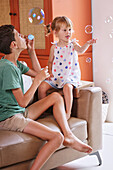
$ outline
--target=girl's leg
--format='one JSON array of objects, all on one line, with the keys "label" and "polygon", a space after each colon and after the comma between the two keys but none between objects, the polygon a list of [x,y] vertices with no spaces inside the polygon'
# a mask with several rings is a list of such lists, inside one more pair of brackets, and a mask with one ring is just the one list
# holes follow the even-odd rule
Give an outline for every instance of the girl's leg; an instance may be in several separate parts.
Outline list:
[{"label": "girl's leg", "polygon": [[52,88],[48,83],[43,81],[38,88],[38,98],[39,100],[44,98],[45,96],[46,98],[46,94],[47,90],[51,89]]},{"label": "girl's leg", "polygon": [[67,120],[70,118],[72,106],[73,100],[73,86],[72,85],[67,83],[67,84],[64,85],[63,90],[64,96],[66,107],[66,114]]},{"label": "girl's leg", "polygon": [[24,133],[26,133],[31,134],[40,138],[43,140],[49,141],[41,148],[41,149],[36,158],[31,168],[31,170],[39,170],[44,164],[48,159],[56,150],[63,142],[63,136],[60,132],[56,132],[45,126],[35,121],[30,121],[32,122],[29,122],[27,126],[24,129]]},{"label": "girl's leg", "polygon": [[64,105],[64,101],[61,95],[55,92],[53,93],[41,100],[28,107],[29,113],[29,118],[34,119],[34,120],[38,118],[43,112],[51,106],[53,106],[53,113],[56,120],[61,128],[62,131],[64,135],[64,145],[70,147],[79,151],[84,152],[90,153],[92,150],[92,148],[86,144],[85,144],[73,135],[73,134],[70,129],[67,121],[66,116]]}]

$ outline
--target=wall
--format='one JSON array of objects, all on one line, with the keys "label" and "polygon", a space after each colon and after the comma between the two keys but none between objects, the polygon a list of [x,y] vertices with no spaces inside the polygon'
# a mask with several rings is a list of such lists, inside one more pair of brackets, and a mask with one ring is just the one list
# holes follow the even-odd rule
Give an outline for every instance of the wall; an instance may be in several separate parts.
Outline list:
[{"label": "wall", "polygon": [[75,38],[79,39],[81,45],[83,45],[86,41],[87,40],[92,37],[90,36],[92,35],[87,35],[84,30],[84,29],[86,25],[87,23],[87,25],[91,24],[91,1],[89,0],[84,0],[86,1],[82,0],[54,0],[52,1],[53,7],[53,18],[57,16],[64,15],[68,17],[72,20],[75,33],[74,31],[73,36],[73,37],[77,37]]},{"label": "wall", "polygon": [[113,21],[110,23],[105,23],[106,18],[110,16],[112,16],[113,18],[113,0],[92,0],[92,21],[94,30],[93,35],[93,37],[98,39],[96,44],[93,49],[93,75],[94,81],[96,86],[100,86],[104,92],[105,91],[108,94],[110,105],[109,104],[108,115],[107,120],[113,122],[113,38],[110,38],[109,35],[113,30]]},{"label": "wall", "polygon": [[[54,19],[57,16],[62,16],[64,15],[68,17],[72,20],[73,24],[74,32],[72,38],[75,38],[80,41],[79,42],[80,45],[84,45],[85,42],[92,38],[92,35],[90,34],[86,34],[85,31],[85,26],[91,24],[91,0],[52,0],[52,4],[53,16]],[[79,60],[81,71],[81,76],[82,80],[87,80],[91,81],[93,80],[92,63],[92,48],[90,47],[85,54],[81,55],[79,55]],[[91,62],[89,63],[86,62],[86,60],[88,57],[91,58]]]}]

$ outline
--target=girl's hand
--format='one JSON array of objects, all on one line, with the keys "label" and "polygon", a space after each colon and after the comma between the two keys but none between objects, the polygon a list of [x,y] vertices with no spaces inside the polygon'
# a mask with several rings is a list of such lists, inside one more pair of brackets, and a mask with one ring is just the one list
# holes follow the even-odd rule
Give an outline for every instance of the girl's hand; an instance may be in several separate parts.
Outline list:
[{"label": "girl's hand", "polygon": [[34,80],[34,81],[38,81],[37,80],[41,82],[47,78],[51,76],[50,75],[48,71],[48,66],[46,66],[43,70],[39,71],[41,72],[37,74]]},{"label": "girl's hand", "polygon": [[88,45],[92,45],[92,44],[96,43],[97,39],[92,39],[88,41],[87,42]]}]

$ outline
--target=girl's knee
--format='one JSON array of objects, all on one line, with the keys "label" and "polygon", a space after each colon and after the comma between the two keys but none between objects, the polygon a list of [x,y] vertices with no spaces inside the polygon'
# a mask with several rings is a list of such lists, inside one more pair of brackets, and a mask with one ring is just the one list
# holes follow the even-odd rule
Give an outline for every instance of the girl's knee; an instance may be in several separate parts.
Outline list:
[{"label": "girl's knee", "polygon": [[46,97],[47,90],[49,89],[48,84],[46,82],[42,82],[38,88],[38,99],[42,99],[42,98]]},{"label": "girl's knee", "polygon": [[67,83],[67,84],[64,85],[63,90],[63,91],[67,91],[68,89],[72,90],[73,88],[73,86],[72,85]]},{"label": "girl's knee", "polygon": [[46,94],[47,91],[50,87],[49,86],[46,82],[42,82],[38,88],[39,95],[40,94]]},{"label": "girl's knee", "polygon": [[47,86],[46,82],[42,82],[39,87],[38,89],[41,90],[45,90]]}]

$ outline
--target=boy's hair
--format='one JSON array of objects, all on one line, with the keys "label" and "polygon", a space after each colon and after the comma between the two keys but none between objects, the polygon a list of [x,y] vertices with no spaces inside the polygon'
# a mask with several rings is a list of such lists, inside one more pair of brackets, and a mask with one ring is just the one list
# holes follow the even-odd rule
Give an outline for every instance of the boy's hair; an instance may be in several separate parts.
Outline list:
[{"label": "boy's hair", "polygon": [[12,41],[15,41],[14,32],[14,26],[12,25],[4,25],[0,26],[0,52],[6,54],[11,54],[11,50],[10,46]]},{"label": "boy's hair", "polygon": [[71,27],[72,28],[73,27],[72,22],[68,17],[64,16],[58,16],[60,17],[56,17],[53,21],[51,25],[51,29],[54,31],[55,29],[55,31],[59,31],[62,25],[62,24],[66,24],[66,27]]}]

